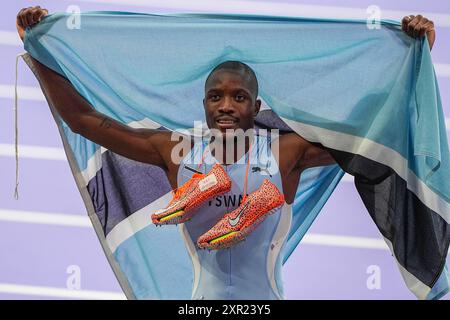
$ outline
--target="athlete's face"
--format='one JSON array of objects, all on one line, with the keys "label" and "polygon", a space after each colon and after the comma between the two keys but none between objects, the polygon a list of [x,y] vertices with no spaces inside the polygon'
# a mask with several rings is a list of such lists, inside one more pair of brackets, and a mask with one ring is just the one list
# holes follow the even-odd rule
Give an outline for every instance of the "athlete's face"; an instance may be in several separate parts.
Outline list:
[{"label": "athlete's face", "polygon": [[242,72],[221,69],[217,71],[210,77],[205,85],[205,96],[203,101],[207,123],[210,129],[217,129],[224,133],[228,129],[235,130],[240,128],[245,131],[254,127],[254,119],[259,111],[261,103],[257,98],[255,85],[249,80],[249,76]]}]

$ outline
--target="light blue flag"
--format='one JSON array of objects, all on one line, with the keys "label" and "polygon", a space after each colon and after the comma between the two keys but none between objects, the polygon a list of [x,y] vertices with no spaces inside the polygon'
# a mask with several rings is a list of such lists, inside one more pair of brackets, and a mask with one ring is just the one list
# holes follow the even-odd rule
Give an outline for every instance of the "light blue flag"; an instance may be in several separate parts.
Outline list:
[{"label": "light blue flag", "polygon": [[[130,126],[172,130],[193,128],[195,121],[205,121],[202,103],[204,80],[215,65],[228,60],[242,61],[255,70],[259,83],[260,96],[265,106],[256,119],[259,126],[294,131],[310,141],[320,143],[328,149],[339,164],[309,169],[303,173],[294,204],[292,223],[283,253],[285,262],[307,231],[345,172],[355,176],[355,184],[367,209],[390,248],[407,285],[419,299],[439,298],[449,290],[448,275],[443,270],[450,240],[450,167],[448,143],[439,92],[427,41],[408,37],[396,22],[382,21],[380,29],[368,29],[365,21],[311,19],[232,15],[154,15],[119,12],[90,12],[80,14],[80,29],[67,27],[67,14],[48,15],[36,26],[26,31],[25,48],[30,55],[67,78],[77,90],[96,110]],[[192,263],[177,227],[168,227],[162,232],[151,225],[149,215],[169,201],[170,187],[161,169],[121,157],[74,133],[59,117],[49,101],[63,140],[67,156],[90,217],[112,267],[127,297],[143,299],[190,299],[193,279]]]}]

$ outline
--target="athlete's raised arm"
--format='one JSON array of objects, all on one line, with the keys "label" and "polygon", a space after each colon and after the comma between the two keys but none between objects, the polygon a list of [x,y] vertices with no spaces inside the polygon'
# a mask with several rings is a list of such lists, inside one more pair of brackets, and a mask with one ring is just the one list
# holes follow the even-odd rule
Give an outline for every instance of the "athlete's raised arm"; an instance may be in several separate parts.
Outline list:
[{"label": "athlete's raised arm", "polygon": [[436,34],[434,25],[433,21],[432,21],[425,17],[419,14],[420,15],[413,15],[405,16],[402,20],[402,30],[411,37],[418,38],[424,37],[426,34],[428,41],[430,50],[432,49],[436,38]]},{"label": "athlete's raised arm", "polygon": [[[171,132],[157,130],[132,128],[113,119],[97,111],[81,96],[67,79],[44,65],[33,59],[34,71],[40,79],[40,83],[48,98],[61,117],[69,126],[73,132],[77,133],[98,144],[116,153],[131,159],[159,166],[166,170],[172,171],[171,150],[179,142],[171,140]],[[24,8],[17,14],[17,29],[22,41],[27,27],[31,27],[40,21],[42,17],[48,14],[48,10],[38,7]]]}]

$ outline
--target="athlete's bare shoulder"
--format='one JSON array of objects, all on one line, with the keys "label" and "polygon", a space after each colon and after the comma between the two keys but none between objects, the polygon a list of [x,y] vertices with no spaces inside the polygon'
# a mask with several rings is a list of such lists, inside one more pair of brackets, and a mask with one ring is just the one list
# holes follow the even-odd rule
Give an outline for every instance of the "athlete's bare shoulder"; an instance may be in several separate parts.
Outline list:
[{"label": "athlete's bare shoulder", "polygon": [[272,146],[272,152],[277,161],[279,168],[282,173],[288,173],[295,169],[296,165],[298,164],[305,152],[309,145],[309,142],[299,135],[295,133],[287,133],[280,135],[277,139],[273,139]]}]

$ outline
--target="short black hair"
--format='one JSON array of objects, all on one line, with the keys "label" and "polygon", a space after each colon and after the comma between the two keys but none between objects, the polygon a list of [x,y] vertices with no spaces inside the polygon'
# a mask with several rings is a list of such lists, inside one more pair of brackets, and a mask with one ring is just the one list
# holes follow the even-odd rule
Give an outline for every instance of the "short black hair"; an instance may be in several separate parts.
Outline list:
[{"label": "short black hair", "polygon": [[255,100],[258,95],[258,83],[255,72],[254,73],[253,69],[246,64],[239,61],[226,61],[221,63],[215,67],[213,69],[209,74],[205,82],[205,86],[211,77],[214,73],[220,70],[227,70],[236,72],[244,74],[254,90],[255,96]]}]

